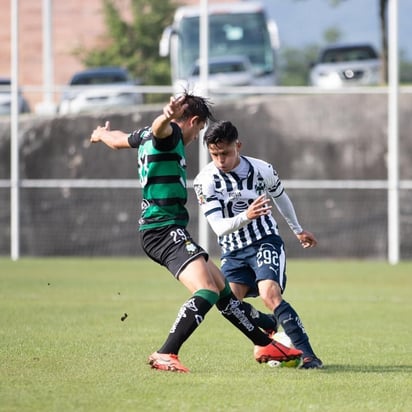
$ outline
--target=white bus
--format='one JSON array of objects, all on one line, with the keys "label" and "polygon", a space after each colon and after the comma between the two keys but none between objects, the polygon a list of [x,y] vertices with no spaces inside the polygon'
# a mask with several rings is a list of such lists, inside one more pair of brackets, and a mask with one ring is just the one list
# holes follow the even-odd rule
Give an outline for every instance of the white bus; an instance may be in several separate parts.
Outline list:
[{"label": "white bus", "polygon": [[[278,30],[275,22],[267,18],[263,5],[258,2],[215,4],[209,4],[208,8],[209,34],[209,48],[208,52],[209,64],[212,60],[229,58],[234,56],[247,58],[250,62],[251,69],[253,73],[253,85],[276,85],[275,51],[279,46]],[[193,73],[193,68],[199,60],[200,15],[201,11],[200,7],[194,6],[185,6],[177,9],[175,13],[173,25],[168,27],[164,30],[159,49],[160,56],[170,56],[172,79],[172,84],[176,85],[188,80]]]}]

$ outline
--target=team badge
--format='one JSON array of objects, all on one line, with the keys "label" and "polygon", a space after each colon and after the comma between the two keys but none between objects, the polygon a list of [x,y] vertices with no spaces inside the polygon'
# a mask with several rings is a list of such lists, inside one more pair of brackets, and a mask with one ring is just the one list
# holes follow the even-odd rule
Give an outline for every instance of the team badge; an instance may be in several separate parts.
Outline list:
[{"label": "team badge", "polygon": [[265,185],[263,177],[259,174],[255,187],[255,190],[256,192],[259,196],[264,193],[266,188]]},{"label": "team badge", "polygon": [[186,240],[185,242],[185,246],[188,253],[188,254],[192,256],[198,252],[198,247],[189,240]]}]

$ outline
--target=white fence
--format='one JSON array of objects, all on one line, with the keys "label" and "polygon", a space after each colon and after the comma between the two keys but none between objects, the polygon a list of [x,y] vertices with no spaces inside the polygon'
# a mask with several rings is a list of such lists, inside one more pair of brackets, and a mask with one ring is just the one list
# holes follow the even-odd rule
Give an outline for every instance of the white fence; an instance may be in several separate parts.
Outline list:
[{"label": "white fence", "polygon": [[[139,203],[138,185],[135,179],[20,179],[11,173],[11,179],[0,179],[1,198],[9,200],[10,208],[2,208],[0,223],[2,234],[0,241],[0,254],[13,256],[61,254],[76,255],[102,255],[114,253],[129,255],[140,252],[135,233]],[[315,231],[325,247],[321,247],[311,256],[330,257],[366,257],[386,259],[391,245],[399,240],[398,247],[402,259],[412,258],[412,246],[409,241],[412,237],[412,213],[410,209],[412,180],[395,181],[395,186],[388,180],[284,180],[285,186],[292,197],[302,198],[297,208],[305,226]],[[330,94],[364,93],[373,94],[388,94],[388,88],[368,88],[333,91],[322,91],[311,88],[243,88],[242,94]],[[217,253],[216,242],[208,232],[206,223],[199,217],[196,203],[192,199],[188,204],[192,217],[191,230],[212,253]],[[110,251],[102,244],[111,242],[110,236],[105,240],[102,228],[109,228],[115,242],[120,236],[127,245],[135,241],[135,246],[126,248],[124,242],[117,252],[115,248]],[[295,246],[287,228],[282,231],[292,256],[308,256]],[[390,215],[396,214],[394,221],[399,223],[399,239],[390,238]],[[390,210],[389,193],[395,188],[397,197],[401,199],[399,210]],[[88,206],[88,212],[79,214],[72,206],[78,197]],[[120,203],[119,212],[107,212],[107,202],[113,202],[113,198]],[[21,200],[32,205],[30,212],[19,210]],[[142,92],[158,93],[166,91],[161,88],[142,88]],[[373,218],[377,223],[372,230],[371,219],[374,210],[378,210]],[[400,93],[412,93],[412,88],[402,88]],[[100,249],[93,243],[93,239],[101,245]],[[234,91],[229,88],[218,92],[229,92]],[[63,221],[65,230],[58,229]],[[71,199],[72,203],[65,203],[65,199]],[[354,238],[347,233],[349,227]],[[62,207],[56,215],[55,208]],[[299,210],[301,204],[305,205],[303,210]],[[52,215],[54,220],[46,220]],[[363,221],[366,225],[362,231]]]},{"label": "white fence", "polygon": [[[48,256],[52,255],[85,256],[101,256],[134,255],[142,253],[137,235],[137,221],[140,203],[137,180],[77,179],[20,180],[20,199],[23,205],[31,204],[30,208],[22,207],[19,219],[19,238],[19,256]],[[387,211],[388,183],[384,180],[332,180],[307,181],[303,180],[284,180],[284,184],[297,209],[299,217],[305,228],[314,232],[320,241],[317,249],[301,250],[296,240],[279,216],[277,218],[290,257],[348,258],[369,258],[385,260],[388,252]],[[399,183],[401,201],[400,220],[400,254],[402,259],[412,259],[412,181],[408,180]],[[203,244],[214,256],[219,254],[214,234],[209,232],[204,219],[199,218],[198,209],[192,190],[188,190],[190,195],[188,205],[192,220],[189,229],[196,239],[204,232]],[[10,229],[9,222],[10,214],[4,209],[0,215],[0,224],[3,234],[3,240],[8,239],[11,243],[11,236],[4,236]],[[10,181],[0,180],[0,193],[10,193]],[[0,254],[9,254],[6,240],[0,243]]]}]

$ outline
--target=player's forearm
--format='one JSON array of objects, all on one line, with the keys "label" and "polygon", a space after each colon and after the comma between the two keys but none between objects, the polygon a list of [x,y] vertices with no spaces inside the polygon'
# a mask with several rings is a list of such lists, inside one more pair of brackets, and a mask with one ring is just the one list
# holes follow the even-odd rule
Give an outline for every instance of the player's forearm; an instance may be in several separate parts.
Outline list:
[{"label": "player's forearm", "polygon": [[286,192],[283,192],[282,195],[274,199],[273,199],[278,209],[291,229],[295,234],[301,233],[303,230],[298,221],[294,207],[291,201]]},{"label": "player's forearm", "polygon": [[186,108],[187,108],[187,104],[184,104],[185,96],[183,95],[177,98],[171,96],[168,104],[163,107],[163,113],[154,120],[152,124],[152,132],[156,138],[164,138],[168,137],[173,133],[173,129],[170,123],[173,119],[178,119],[182,117]]},{"label": "player's forearm", "polygon": [[207,219],[210,225],[217,236],[223,236],[234,232],[247,224],[251,221],[247,217],[246,211],[245,211],[231,218],[225,218],[221,217],[216,213],[208,216]]},{"label": "player's forearm", "polygon": [[161,114],[154,120],[151,127],[153,133],[156,138],[165,138],[171,135],[173,130],[170,124],[170,119],[168,118],[163,114]]},{"label": "player's forearm", "polygon": [[111,131],[101,130],[98,136],[99,141],[103,142],[110,148],[114,149],[131,148],[128,142],[128,138],[129,134],[116,130]]}]

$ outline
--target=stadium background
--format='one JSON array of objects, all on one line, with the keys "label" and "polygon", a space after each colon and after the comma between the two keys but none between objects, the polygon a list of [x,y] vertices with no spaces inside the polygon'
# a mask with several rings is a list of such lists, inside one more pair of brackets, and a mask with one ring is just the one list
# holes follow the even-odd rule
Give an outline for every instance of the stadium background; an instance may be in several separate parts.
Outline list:
[{"label": "stadium background", "polygon": [[[105,43],[104,35],[106,31],[103,10],[103,0],[73,0],[67,1],[51,0],[52,25],[53,75],[55,86],[62,86],[67,84],[75,72],[85,68],[73,52],[80,46],[92,48]],[[33,111],[42,101],[44,97],[42,88],[43,84],[42,24],[43,0],[19,1],[19,84],[23,89]],[[0,50],[0,75],[8,77],[10,72],[11,34],[11,0],[0,0],[0,42],[2,46]],[[125,20],[132,20],[131,0],[112,0]],[[195,4],[198,0],[178,0],[178,4]],[[58,103],[60,93],[56,93],[54,103]],[[210,4],[219,0],[209,0]],[[225,2],[232,2],[236,0],[225,0]]]},{"label": "stadium background", "polygon": [[[385,259],[387,254],[387,191],[384,186],[387,175],[387,97],[385,93],[348,93],[317,95],[281,95],[261,97],[242,97],[234,101],[214,105],[217,118],[232,120],[239,128],[245,154],[262,158],[274,163],[295,205],[302,224],[319,237],[319,247],[311,251],[303,250],[277,214],[289,257],[322,258],[356,257]],[[109,119],[114,129],[131,130],[147,124],[162,110],[160,106],[113,113],[54,118],[30,117],[21,120],[20,176],[21,180],[20,250],[22,256],[130,256],[142,254],[136,232],[140,201],[136,172],[136,151],[112,151],[103,145],[89,145],[89,136],[95,126]],[[401,92],[399,121],[400,139],[400,180],[407,183],[400,191],[400,215],[401,259],[410,259],[412,255],[412,166],[410,161],[412,153],[412,120],[409,112],[412,102],[411,94]],[[0,255],[10,255],[10,189],[6,186],[10,175],[10,123],[4,119],[0,125],[0,182],[5,183],[0,188]],[[189,190],[190,196],[188,205],[191,215],[190,231],[198,238],[198,210],[193,191]],[[188,177],[192,180],[198,169],[198,146],[194,144],[188,148]],[[212,255],[219,255],[216,240],[211,232],[209,242]],[[121,179],[113,182],[99,179]]]}]

